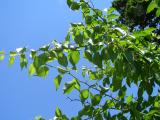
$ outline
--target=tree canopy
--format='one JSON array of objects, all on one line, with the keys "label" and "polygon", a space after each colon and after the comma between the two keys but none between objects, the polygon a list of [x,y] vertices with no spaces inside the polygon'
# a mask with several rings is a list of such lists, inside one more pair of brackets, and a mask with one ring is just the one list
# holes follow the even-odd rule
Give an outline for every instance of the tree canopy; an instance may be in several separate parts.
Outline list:
[{"label": "tree canopy", "polygon": [[156,27],[159,22],[160,8],[160,4],[159,0],[114,0],[112,4],[112,5],[120,14],[119,20],[120,22],[129,26],[132,31],[134,28],[138,28],[143,29],[148,26],[151,27]]},{"label": "tree canopy", "polygon": [[[94,7],[94,4],[90,1],[81,0],[77,1],[71,0],[67,0],[67,3],[70,9],[74,11],[81,10],[83,21],[79,23],[71,23],[71,26],[63,42],[59,43],[55,40],[51,43],[41,47],[37,50],[29,50],[25,47],[16,49],[16,51],[10,51],[9,56],[9,63],[10,65],[14,64],[15,57],[20,57],[20,68],[28,68],[29,75],[41,77],[46,77],[51,69],[56,69],[60,73],[54,79],[55,88],[56,90],[60,89],[60,85],[65,77],[67,75],[73,78],[70,81],[65,83],[63,88],[64,94],[70,94],[73,90],[77,91],[76,99],[72,98],[68,98],[72,101],[76,101],[82,104],[82,108],[76,115],[69,119],[58,107],[55,111],[55,120],[77,120],[92,119],[99,120],[108,119],[106,120],[115,119],[148,120],[152,119],[155,120],[160,119],[160,95],[159,91],[160,83],[160,48],[156,43],[146,40],[146,35],[148,39],[157,38],[157,40],[160,36],[153,34],[156,29],[156,26],[149,26],[139,31],[131,32],[128,28],[127,24],[123,24],[123,22],[119,22],[118,19],[123,17],[124,14],[118,15],[114,8],[112,7],[105,11],[100,10]],[[146,9],[142,12],[133,12],[134,16],[139,16],[134,22],[135,25],[140,24],[144,14]],[[132,4],[131,0],[127,4],[125,0],[119,0],[126,3],[121,5],[123,9],[129,9],[130,7],[122,6]],[[4,51],[0,51],[0,60],[3,60],[6,55]],[[149,5],[148,12],[154,11],[152,6],[147,1],[146,6]],[[152,20],[154,17],[158,18],[160,14],[152,14]],[[35,120],[45,120],[41,117],[36,117]],[[148,19],[144,24],[150,24]],[[82,77],[78,79],[77,75],[81,75]],[[156,10],[159,12],[159,6]],[[128,21],[124,16],[124,20]],[[31,61],[28,56],[28,51]],[[135,10],[141,10],[140,8]],[[141,3],[137,2],[141,5]]]}]

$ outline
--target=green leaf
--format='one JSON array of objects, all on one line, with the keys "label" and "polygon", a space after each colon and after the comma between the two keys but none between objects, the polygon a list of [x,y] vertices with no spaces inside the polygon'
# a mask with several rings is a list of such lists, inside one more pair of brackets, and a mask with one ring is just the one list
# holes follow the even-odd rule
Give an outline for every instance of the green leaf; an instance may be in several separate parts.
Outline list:
[{"label": "green leaf", "polygon": [[107,14],[110,14],[114,12],[115,10],[115,8],[111,7],[107,10]]},{"label": "green leaf", "polygon": [[60,67],[58,67],[58,72],[62,74],[64,74],[68,72],[70,72],[64,68]]},{"label": "green leaf", "polygon": [[0,55],[4,55],[5,54],[4,51],[0,51]]},{"label": "green leaf", "polygon": [[29,71],[29,75],[33,75],[36,71],[36,70],[33,64],[30,64],[29,69],[28,73]]},{"label": "green leaf", "polygon": [[92,23],[92,17],[90,16],[86,16],[85,19],[86,24],[89,25]]},{"label": "green leaf", "polygon": [[16,52],[12,51],[11,50],[9,55],[10,57],[14,57],[18,54]]},{"label": "green leaf", "polygon": [[58,63],[63,66],[66,67],[67,67],[68,63],[67,57],[66,57],[64,53],[58,53]]},{"label": "green leaf", "polygon": [[70,7],[73,2],[73,0],[67,0],[67,5]]},{"label": "green leaf", "polygon": [[28,63],[25,55],[25,54],[22,53],[20,56],[20,66],[22,70],[25,66],[26,68]]},{"label": "green leaf", "polygon": [[87,89],[83,89],[80,94],[80,98],[83,100],[87,99],[89,96],[89,90]]},{"label": "green leaf", "polygon": [[9,65],[13,65],[15,60],[15,57],[10,57],[9,60]]},{"label": "green leaf", "polygon": [[4,60],[4,55],[0,55],[0,61]]},{"label": "green leaf", "polygon": [[92,61],[92,55],[91,51],[87,50],[84,52],[84,57],[90,61]]},{"label": "green leaf", "polygon": [[156,16],[159,17],[160,15],[160,7],[159,7],[156,12]]},{"label": "green leaf", "polygon": [[110,84],[110,80],[109,77],[107,77],[103,79],[103,86],[109,85]]},{"label": "green leaf", "polygon": [[80,84],[78,80],[74,78],[72,81],[75,82],[75,87],[79,92],[80,90]]},{"label": "green leaf", "polygon": [[131,95],[126,98],[126,103],[128,104],[132,101],[133,97],[133,95]]},{"label": "green leaf", "polygon": [[4,53],[5,55],[4,51],[0,51],[0,61],[3,61],[5,57],[5,56]]},{"label": "green leaf", "polygon": [[112,85],[111,89],[112,87],[113,89],[111,90],[115,91],[119,90],[122,86],[122,80],[124,79],[119,76],[114,75],[112,82],[113,80]]},{"label": "green leaf", "polygon": [[30,56],[33,60],[36,56],[36,51],[32,49],[30,53]]},{"label": "green leaf", "polygon": [[72,80],[72,81],[65,83],[64,89],[63,90],[65,94],[68,94],[75,89],[75,83],[76,85],[75,81]]},{"label": "green leaf", "polygon": [[56,89],[57,91],[59,87],[62,79],[62,75],[58,75],[54,80],[54,83],[56,87]]},{"label": "green leaf", "polygon": [[38,49],[41,51],[48,51],[50,46],[51,45],[45,45],[40,48]]},{"label": "green leaf", "polygon": [[62,114],[61,110],[57,107],[55,113],[55,114],[57,117],[61,117],[62,115]]},{"label": "green leaf", "polygon": [[78,62],[80,58],[80,54],[79,51],[70,51],[69,55],[69,59],[72,65],[76,65]]},{"label": "green leaf", "polygon": [[40,77],[46,77],[47,76],[49,72],[49,68],[47,66],[43,66],[41,67],[40,67],[37,69],[36,70],[37,75]]},{"label": "green leaf", "polygon": [[93,96],[91,99],[93,107],[94,106],[98,105],[100,102],[102,97],[98,94],[94,95]]},{"label": "green leaf", "polygon": [[80,6],[79,3],[75,2],[72,2],[71,7],[72,10],[79,10]]},{"label": "green leaf", "polygon": [[116,19],[120,16],[115,14],[111,14],[107,16],[108,20],[111,20]]},{"label": "green leaf", "polygon": [[155,6],[156,8],[156,4],[153,0],[149,5],[147,9],[147,13],[149,13],[154,10]]},{"label": "green leaf", "polygon": [[102,57],[101,56],[98,52],[94,54],[93,59],[93,63],[97,65],[97,66],[101,68],[102,66]]}]

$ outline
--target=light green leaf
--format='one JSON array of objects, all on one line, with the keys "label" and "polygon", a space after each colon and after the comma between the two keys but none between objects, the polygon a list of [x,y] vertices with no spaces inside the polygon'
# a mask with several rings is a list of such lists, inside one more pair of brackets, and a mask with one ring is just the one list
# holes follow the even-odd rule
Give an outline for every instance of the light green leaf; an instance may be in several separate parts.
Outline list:
[{"label": "light green leaf", "polygon": [[131,102],[133,98],[133,95],[131,95],[126,98],[126,102],[127,104]]},{"label": "light green leaf", "polygon": [[111,14],[107,16],[108,20],[111,20],[116,19],[120,16],[115,14]]},{"label": "light green leaf", "polygon": [[29,69],[28,73],[29,71],[29,75],[33,75],[36,71],[36,70],[33,64],[30,64]]},{"label": "light green leaf", "polygon": [[4,51],[0,51],[0,55],[4,55],[5,54]]},{"label": "light green leaf", "polygon": [[72,81],[75,82],[75,88],[80,91],[80,84],[78,80],[74,78]]},{"label": "light green leaf", "polygon": [[9,58],[9,65],[13,65],[15,60],[15,56],[14,58],[13,56]]},{"label": "light green leaf", "polygon": [[4,55],[0,55],[0,61],[4,60]]},{"label": "light green leaf", "polygon": [[115,10],[115,8],[111,7],[107,10],[107,14],[110,14],[114,12]]},{"label": "light green leaf", "polygon": [[83,100],[87,99],[89,96],[89,90],[87,89],[83,89],[80,94],[80,98]]},{"label": "light green leaf", "polygon": [[56,87],[56,89],[57,91],[59,87],[62,79],[62,75],[58,75],[55,79],[54,77],[54,83]]},{"label": "light green leaf", "polygon": [[156,8],[156,4],[153,0],[149,5],[147,9],[147,13],[150,13],[153,9],[154,11],[155,6]]},{"label": "light green leaf", "polygon": [[61,117],[62,115],[62,114],[61,110],[57,107],[55,113],[55,114],[57,117]]},{"label": "light green leaf", "polygon": [[10,57],[14,57],[18,54],[16,52],[12,51],[10,51]]},{"label": "light green leaf", "polygon": [[159,17],[160,15],[160,7],[159,7],[156,12],[156,16]]},{"label": "light green leaf", "polygon": [[80,58],[80,54],[79,51],[70,51],[69,58],[69,59],[72,64],[73,65],[77,64]]}]

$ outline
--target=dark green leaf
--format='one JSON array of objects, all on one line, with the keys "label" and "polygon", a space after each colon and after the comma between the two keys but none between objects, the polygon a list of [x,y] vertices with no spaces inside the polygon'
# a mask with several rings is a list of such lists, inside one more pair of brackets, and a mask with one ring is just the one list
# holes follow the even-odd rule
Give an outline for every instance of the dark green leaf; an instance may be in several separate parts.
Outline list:
[{"label": "dark green leaf", "polygon": [[63,66],[66,67],[67,67],[68,63],[67,57],[66,57],[64,53],[58,53],[58,63]]},{"label": "dark green leaf", "polygon": [[72,2],[71,7],[72,10],[79,10],[80,6],[79,3],[75,2]]},{"label": "dark green leaf", "polygon": [[93,63],[97,65],[97,66],[101,68],[102,66],[102,58],[100,54],[99,53],[95,53],[93,57]]},{"label": "dark green leaf", "polygon": [[88,59],[90,61],[92,61],[92,55],[91,51],[87,50],[84,52],[84,57]]},{"label": "dark green leaf", "polygon": [[73,2],[73,0],[67,0],[67,5],[70,7]]},{"label": "dark green leaf", "polygon": [[93,107],[94,106],[98,105],[100,102],[102,97],[98,94],[94,95],[93,96],[91,99]]},{"label": "dark green leaf", "polygon": [[20,66],[22,70],[24,67],[27,67],[28,62],[26,58],[25,54],[21,54],[20,57]]}]

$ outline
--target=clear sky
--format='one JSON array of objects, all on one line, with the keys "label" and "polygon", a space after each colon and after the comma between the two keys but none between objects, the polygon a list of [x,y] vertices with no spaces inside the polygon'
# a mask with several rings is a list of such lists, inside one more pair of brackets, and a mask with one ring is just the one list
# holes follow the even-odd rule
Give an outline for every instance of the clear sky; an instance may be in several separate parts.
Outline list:
[{"label": "clear sky", "polygon": [[[65,0],[0,0],[0,50],[6,50],[4,51],[14,50],[19,47],[25,47],[32,48],[36,49],[41,46],[45,44],[50,43],[53,39],[57,39],[59,42],[63,40],[66,34],[69,27],[69,23],[74,22],[78,22],[82,21],[80,13],[76,12],[72,12],[68,7]],[[72,103],[68,100],[66,100],[66,96],[64,96],[61,90],[55,93],[55,88],[53,82],[54,77],[58,74],[55,72],[51,73],[46,79],[42,79],[37,77],[29,77],[26,70],[21,71],[18,63],[19,63],[17,58],[14,65],[11,67],[8,66],[8,59],[6,59],[2,62],[0,62],[0,120],[33,120],[34,116],[41,115],[48,119],[53,117],[55,108],[58,106],[67,114],[70,116],[76,114],[80,107],[77,103],[72,102]],[[111,0],[99,0],[95,2],[96,6],[102,9],[106,8],[111,5]],[[71,95],[74,97],[74,94]]]}]

